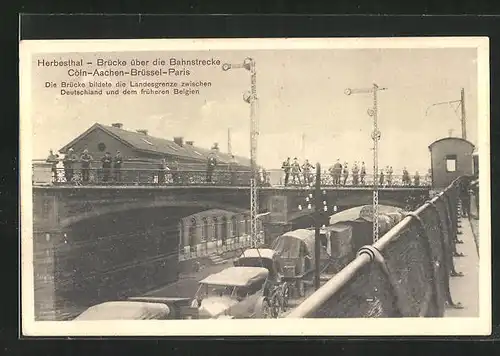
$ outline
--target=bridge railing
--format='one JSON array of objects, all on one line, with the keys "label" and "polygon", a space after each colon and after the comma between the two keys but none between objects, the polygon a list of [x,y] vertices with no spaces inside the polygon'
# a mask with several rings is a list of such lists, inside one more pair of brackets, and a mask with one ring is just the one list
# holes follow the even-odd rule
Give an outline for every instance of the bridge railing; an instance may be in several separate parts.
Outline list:
[{"label": "bridge railing", "polygon": [[[205,185],[228,186],[250,186],[251,172],[247,171],[216,170],[212,172],[205,170],[163,170],[159,168],[125,168],[115,169],[91,168],[87,169],[77,168],[72,169],[54,168],[49,164],[39,164],[33,166],[33,184],[90,186],[95,185],[109,185],[132,186],[136,185],[167,186],[194,186]],[[323,172],[321,178],[322,186],[345,186],[349,187],[358,186],[372,186],[374,181],[373,175],[367,175],[363,178],[350,176],[337,179],[328,172]],[[420,186],[425,187],[430,186],[430,180],[425,178],[405,180],[402,175],[391,175],[379,180],[379,186],[384,187],[416,187]],[[312,185],[315,180],[315,174],[301,174],[297,176],[290,175],[286,186],[295,187],[307,187]],[[262,172],[257,176],[260,186],[285,186],[284,178],[279,182],[272,182],[269,173]]]},{"label": "bridge railing", "polygon": [[356,258],[288,315],[291,318],[392,317],[442,317],[446,306],[459,308],[461,304],[455,304],[450,293],[449,283],[450,277],[462,275],[455,270],[453,257],[458,255],[455,244],[462,242],[457,239],[459,224],[457,210],[460,186],[463,178],[459,178],[442,192],[411,213],[376,242],[372,245],[363,247],[358,252]]}]

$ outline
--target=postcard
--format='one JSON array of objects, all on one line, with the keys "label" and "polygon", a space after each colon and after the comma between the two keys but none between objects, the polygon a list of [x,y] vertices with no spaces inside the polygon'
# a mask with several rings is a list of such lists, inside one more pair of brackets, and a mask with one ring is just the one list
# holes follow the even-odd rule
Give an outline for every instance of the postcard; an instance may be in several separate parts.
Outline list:
[{"label": "postcard", "polygon": [[21,308],[22,334],[28,336],[190,336],[270,335],[323,336],[488,335],[491,331],[491,263],[489,135],[489,40],[480,37],[412,38],[161,39],[121,40],[52,40],[20,42],[20,80]]}]

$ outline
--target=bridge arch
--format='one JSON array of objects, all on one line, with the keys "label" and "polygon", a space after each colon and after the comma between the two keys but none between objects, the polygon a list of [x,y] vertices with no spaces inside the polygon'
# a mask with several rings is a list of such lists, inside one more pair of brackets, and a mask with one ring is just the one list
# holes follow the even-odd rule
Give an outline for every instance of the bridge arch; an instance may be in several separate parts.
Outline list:
[{"label": "bridge arch", "polygon": [[99,216],[143,209],[166,208],[192,208],[193,212],[189,216],[193,213],[211,209],[218,209],[232,211],[236,213],[244,213],[248,210],[231,205],[210,201],[157,201],[153,202],[137,202],[125,204],[102,207],[85,212],[79,213],[78,214],[61,220],[59,225],[63,228],[66,228],[76,223],[79,223]]}]

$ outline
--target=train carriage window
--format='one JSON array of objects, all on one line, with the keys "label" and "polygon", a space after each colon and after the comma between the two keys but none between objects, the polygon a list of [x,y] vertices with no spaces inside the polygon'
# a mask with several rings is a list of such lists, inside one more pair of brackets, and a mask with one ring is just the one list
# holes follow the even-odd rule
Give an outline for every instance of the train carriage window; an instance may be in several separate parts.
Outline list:
[{"label": "train carriage window", "polygon": [[457,156],[455,155],[449,155],[447,156],[446,157],[446,171],[449,172],[455,172],[456,170],[456,166]]}]

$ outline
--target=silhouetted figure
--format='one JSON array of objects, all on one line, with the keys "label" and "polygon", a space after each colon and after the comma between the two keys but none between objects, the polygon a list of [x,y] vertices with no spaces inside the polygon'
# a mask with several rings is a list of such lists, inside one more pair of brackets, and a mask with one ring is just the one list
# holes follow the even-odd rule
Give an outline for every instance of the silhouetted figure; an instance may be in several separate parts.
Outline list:
[{"label": "silhouetted figure", "polygon": [[409,173],[405,166],[404,170],[403,168],[403,172],[402,181],[403,185],[410,185],[411,183]]},{"label": "silhouetted figure", "polygon": [[393,184],[392,183],[393,170],[392,166],[387,166],[387,171],[386,169],[387,175],[387,183],[389,186]]},{"label": "silhouetted figure", "polygon": [[362,162],[360,173],[360,181],[362,185],[365,185],[366,169],[365,164],[366,163]]},{"label": "silhouetted figure", "polygon": [[284,178],[284,185],[287,186],[289,181],[290,172],[291,168],[290,157],[288,157],[282,164],[282,168],[284,172],[285,177]]},{"label": "silhouetted figure", "polygon": [[71,183],[73,181],[74,171],[74,163],[77,162],[77,158],[74,152],[73,148],[70,148],[64,158],[63,162],[65,177],[67,183]]},{"label": "silhouetted figure", "polygon": [[110,153],[106,152],[104,158],[103,156],[101,160],[102,164],[102,168],[103,174],[102,180],[105,184],[106,183],[108,182],[110,177],[112,164],[113,160]]},{"label": "silhouetted figure", "polygon": [[297,158],[295,157],[293,162],[291,166],[292,185],[293,184],[295,185],[298,180],[298,184],[301,185],[300,172],[301,174],[301,168]]},{"label": "silhouetted figure", "polygon": [[464,179],[460,184],[459,189],[461,189],[459,193],[462,207],[462,216],[465,217],[469,217],[470,213],[470,194],[469,196],[470,180],[468,179]]},{"label": "silhouetted figure", "polygon": [[420,176],[418,171],[416,171],[414,178],[414,185],[416,186],[420,186]]},{"label": "silhouetted figure", "polygon": [[161,160],[160,165],[160,169],[158,173],[158,184],[163,185],[166,183],[166,176],[169,169],[167,165],[167,161],[165,157],[164,156]]},{"label": "silhouetted figure", "polygon": [[122,180],[122,173],[121,171],[123,162],[123,158],[120,151],[117,151],[115,156],[113,159],[114,178],[115,182],[121,182]]},{"label": "silhouetted figure", "polygon": [[352,168],[353,184],[354,185],[358,185],[359,181],[359,169],[357,165],[357,162],[355,162]]},{"label": "silhouetted figure", "polygon": [[173,184],[180,184],[181,178],[180,180],[179,164],[177,160],[173,160],[170,169],[171,175]]},{"label": "silhouetted figure", "polygon": [[59,156],[56,154],[54,154],[52,148],[49,152],[49,156],[47,157],[46,162],[51,164],[52,178],[55,183],[57,180],[57,165],[59,161]]},{"label": "silhouetted figure", "polygon": [[90,178],[90,172],[92,157],[88,152],[88,149],[84,149],[83,153],[80,158],[81,163],[82,181],[84,183],[88,183]]},{"label": "silhouetted figure", "polygon": [[384,174],[383,170],[381,170],[379,176],[379,185],[382,186],[384,185]]},{"label": "silhouetted figure", "polygon": [[334,165],[334,173],[335,177],[334,181],[334,185],[340,185],[340,181],[342,173],[342,164],[341,164],[339,159],[337,159],[337,161]]},{"label": "silhouetted figure", "polygon": [[306,159],[305,162],[302,167],[302,170],[304,178],[304,182],[306,185],[311,183],[312,182],[312,178],[311,171],[314,167],[309,163],[308,159]]},{"label": "silhouetted figure", "polygon": [[348,178],[349,175],[348,164],[347,162],[344,163],[343,172],[343,185],[346,185]]},{"label": "silhouetted figure", "polygon": [[211,153],[208,158],[207,165],[206,177],[206,181],[207,183],[211,183],[212,181],[213,173],[215,169],[217,164],[217,160],[215,156],[215,154]]}]

